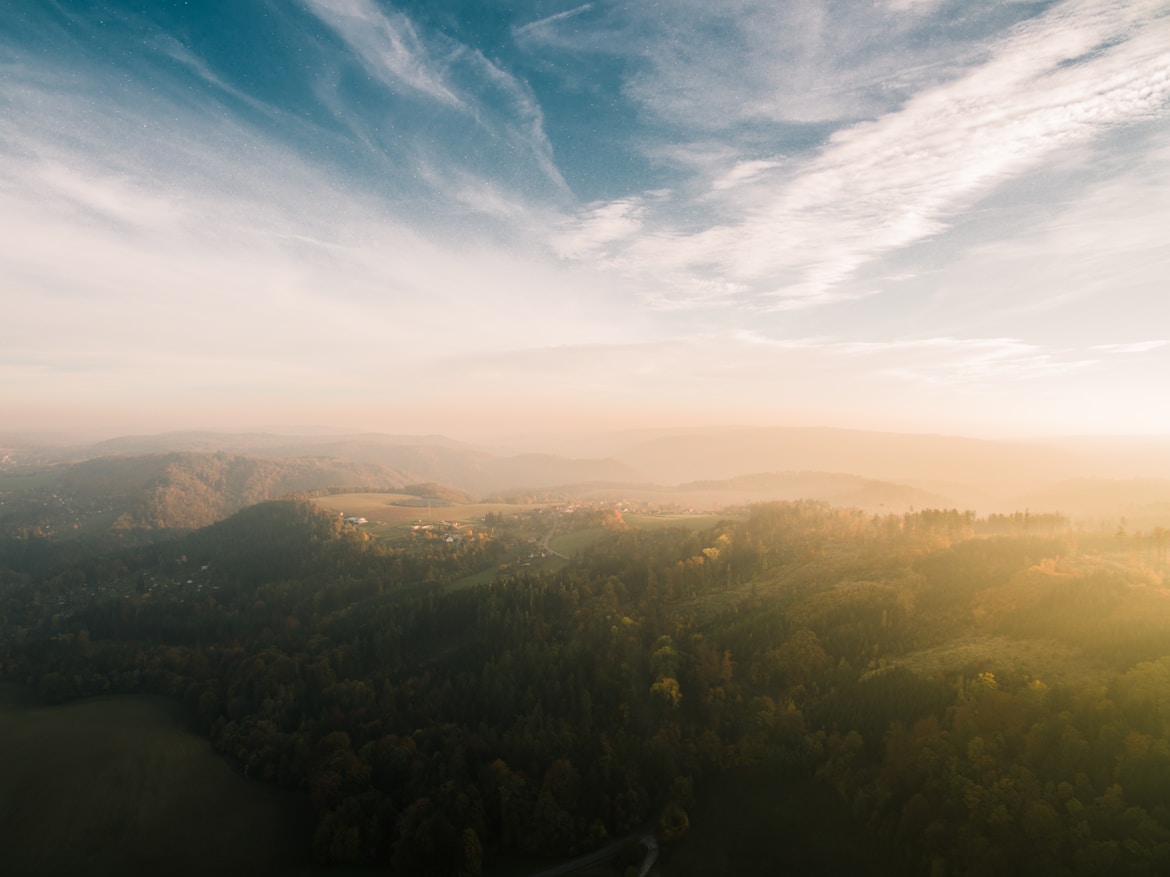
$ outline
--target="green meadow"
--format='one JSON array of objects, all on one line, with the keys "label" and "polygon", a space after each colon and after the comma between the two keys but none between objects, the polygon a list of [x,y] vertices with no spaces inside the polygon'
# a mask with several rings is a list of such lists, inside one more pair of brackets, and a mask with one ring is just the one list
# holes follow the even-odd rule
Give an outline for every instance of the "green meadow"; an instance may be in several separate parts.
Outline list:
[{"label": "green meadow", "polygon": [[566,556],[571,557],[578,552],[582,551],[592,545],[610,530],[605,527],[591,527],[579,530],[556,536],[549,543],[552,549]]},{"label": "green meadow", "polygon": [[5,873],[39,875],[203,875],[214,874],[265,875],[308,874],[309,815],[307,798],[244,778],[212,751],[208,742],[187,729],[177,706],[160,697],[126,696],[89,699],[50,708],[23,703],[20,688],[0,684],[0,835]]},{"label": "green meadow", "polygon": [[654,529],[683,528],[694,531],[702,530],[713,526],[721,520],[737,517],[734,515],[690,514],[655,514],[627,513],[622,518],[628,526],[650,530]]}]

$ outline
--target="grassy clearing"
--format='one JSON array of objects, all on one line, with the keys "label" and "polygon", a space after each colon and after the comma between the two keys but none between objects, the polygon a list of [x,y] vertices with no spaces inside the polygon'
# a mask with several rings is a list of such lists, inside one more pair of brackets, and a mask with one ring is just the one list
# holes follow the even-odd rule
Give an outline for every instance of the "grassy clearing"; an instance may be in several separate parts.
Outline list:
[{"label": "grassy clearing", "polygon": [[570,557],[576,553],[589,547],[610,530],[604,527],[591,527],[554,537],[549,544],[553,550]]},{"label": "grassy clearing", "polygon": [[452,591],[491,583],[499,576],[498,567],[493,566],[481,571],[461,578],[452,582],[446,586],[445,590]]},{"label": "grassy clearing", "polygon": [[22,705],[14,686],[0,686],[0,834],[6,873],[115,875],[308,874],[308,799],[247,780],[212,752],[208,743],[186,729],[173,703],[156,697],[113,697],[81,701],[56,707]]},{"label": "grassy clearing", "polygon": [[[523,572],[532,573],[554,572],[565,567],[567,563],[564,559],[553,556],[542,558],[538,557],[527,559],[522,558],[519,563],[511,564],[511,570],[503,574],[505,576]],[[444,590],[453,591],[490,583],[494,581],[501,576],[498,566],[493,566],[479,572],[463,577],[448,584]]]},{"label": "grassy clearing", "polygon": [[645,529],[661,529],[682,527],[694,531],[706,529],[713,526],[721,520],[727,520],[727,516],[704,514],[663,514],[659,515],[628,513],[623,516],[624,523],[632,527],[637,527]]},{"label": "grassy clearing", "polygon": [[894,866],[893,856],[851,819],[847,807],[830,787],[811,780],[787,780],[773,778],[764,773],[739,772],[718,777],[703,791],[690,819],[690,831],[676,847],[669,849],[660,861],[659,871],[667,877],[768,877],[779,874],[854,875],[895,875],[903,870]]},{"label": "grassy clearing", "polygon": [[406,494],[382,493],[346,493],[318,497],[313,500],[315,504],[324,509],[348,516],[366,517],[375,527],[387,525],[392,526],[412,523],[421,519],[444,520],[449,507],[435,500],[429,507],[402,504],[419,501],[418,497]]},{"label": "grassy clearing", "polygon": [[59,482],[61,475],[60,470],[44,470],[39,472],[0,473],[0,493],[7,491],[18,491],[49,487]]}]

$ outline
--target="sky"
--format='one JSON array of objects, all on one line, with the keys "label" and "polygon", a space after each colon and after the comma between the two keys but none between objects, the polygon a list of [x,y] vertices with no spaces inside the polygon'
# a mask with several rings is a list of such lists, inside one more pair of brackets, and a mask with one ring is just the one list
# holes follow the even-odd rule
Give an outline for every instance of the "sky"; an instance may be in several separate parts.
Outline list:
[{"label": "sky", "polygon": [[978,0],[558,2],[330,0],[0,1],[0,430],[80,430],[98,434],[307,425],[462,436],[663,426],[814,425],[997,437],[1073,434],[1170,434],[1170,4],[1165,0],[1029,2]]}]

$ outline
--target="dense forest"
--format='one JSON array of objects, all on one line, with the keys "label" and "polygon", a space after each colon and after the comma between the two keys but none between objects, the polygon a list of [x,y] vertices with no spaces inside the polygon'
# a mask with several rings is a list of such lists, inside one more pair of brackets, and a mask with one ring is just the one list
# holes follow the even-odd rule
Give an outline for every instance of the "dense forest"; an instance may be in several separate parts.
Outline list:
[{"label": "dense forest", "polygon": [[[376,863],[398,874],[476,875],[503,861],[564,859],[651,828],[664,846],[658,872],[684,873],[670,851],[682,848],[702,797],[721,778],[749,775],[831,788],[846,828],[880,847],[891,874],[1167,874],[1170,861],[1170,599],[1164,586],[1168,533],[1076,533],[1060,515],[992,516],[936,510],[881,516],[809,502],[753,505],[706,529],[630,526],[618,514],[580,510],[572,525],[596,534],[568,562],[530,573],[508,562],[532,540],[533,515],[492,515],[473,537],[383,542],[304,501],[265,502],[178,539],[90,554],[46,554],[31,568],[10,543],[0,558],[0,673],[52,702],[108,692],[157,692],[182,700],[218,750],[256,779],[308,791],[316,814],[313,854],[322,863]],[[501,570],[491,582],[456,587],[470,572]],[[640,858],[613,865],[638,874]]]}]

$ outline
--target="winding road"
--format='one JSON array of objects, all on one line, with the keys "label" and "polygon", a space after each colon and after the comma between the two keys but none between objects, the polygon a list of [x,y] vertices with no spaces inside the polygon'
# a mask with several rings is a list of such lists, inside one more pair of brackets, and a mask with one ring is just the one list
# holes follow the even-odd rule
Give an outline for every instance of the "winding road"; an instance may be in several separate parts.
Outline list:
[{"label": "winding road", "polygon": [[550,541],[555,532],[556,527],[559,520],[559,514],[554,512],[552,516],[553,518],[548,533],[543,537],[539,543],[542,551],[546,551],[554,556],[566,560],[570,559],[565,555],[560,553],[551,548]]},{"label": "winding road", "polygon": [[643,862],[639,877],[645,877],[656,860],[658,853],[658,845],[653,830],[653,823],[649,823],[627,837],[616,840],[595,851],[529,876],[532,877],[565,877],[599,864],[615,856],[631,841],[636,841],[646,847],[647,852]]}]

